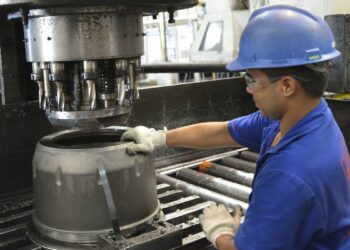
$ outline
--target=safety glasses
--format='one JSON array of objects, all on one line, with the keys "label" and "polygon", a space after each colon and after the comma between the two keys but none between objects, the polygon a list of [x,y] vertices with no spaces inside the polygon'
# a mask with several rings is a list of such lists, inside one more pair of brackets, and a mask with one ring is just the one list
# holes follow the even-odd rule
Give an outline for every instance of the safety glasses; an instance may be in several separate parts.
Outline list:
[{"label": "safety glasses", "polygon": [[[247,89],[249,93],[254,93],[260,90],[268,85],[267,83],[264,83],[257,79],[254,79],[247,71],[244,75],[246,84],[247,85]],[[277,76],[275,77],[269,77],[270,82],[273,83],[281,79],[283,77],[281,76]]]}]

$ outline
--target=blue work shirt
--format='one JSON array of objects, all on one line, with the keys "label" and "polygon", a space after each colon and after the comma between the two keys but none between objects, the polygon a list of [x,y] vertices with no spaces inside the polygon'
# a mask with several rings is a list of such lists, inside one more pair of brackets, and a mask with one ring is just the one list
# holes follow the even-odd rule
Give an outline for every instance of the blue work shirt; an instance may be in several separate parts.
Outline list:
[{"label": "blue work shirt", "polygon": [[260,152],[249,206],[244,221],[239,228],[235,238],[235,244],[238,250],[259,250],[276,249],[280,250],[319,249],[333,249],[350,250],[350,157],[342,134],[325,100],[321,99],[320,104],[299,121],[288,131],[277,145],[271,147],[274,138],[279,131],[279,121],[270,120],[262,115],[259,111],[250,115],[229,121],[228,129],[233,139],[242,145]]}]

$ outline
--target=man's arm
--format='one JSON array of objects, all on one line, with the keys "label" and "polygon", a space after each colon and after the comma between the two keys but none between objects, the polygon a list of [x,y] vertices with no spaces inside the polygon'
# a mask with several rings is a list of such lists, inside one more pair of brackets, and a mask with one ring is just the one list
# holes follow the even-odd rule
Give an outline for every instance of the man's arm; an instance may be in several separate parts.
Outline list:
[{"label": "man's arm", "polygon": [[210,122],[206,123],[201,123],[187,126],[168,131],[151,129],[143,126],[139,126],[127,130],[122,136],[121,140],[131,140],[136,143],[128,148],[128,153],[133,154],[141,152],[144,153],[151,153],[154,149],[168,146],[171,147],[177,147],[200,148],[202,149],[209,148],[231,146],[239,146],[239,144],[233,140],[228,130],[228,122]]},{"label": "man's arm", "polygon": [[171,130],[166,133],[166,142],[167,146],[172,147],[178,147],[201,148],[209,148],[231,146],[239,146],[239,144],[233,140],[229,133],[228,128],[228,122],[206,122],[187,126]]}]

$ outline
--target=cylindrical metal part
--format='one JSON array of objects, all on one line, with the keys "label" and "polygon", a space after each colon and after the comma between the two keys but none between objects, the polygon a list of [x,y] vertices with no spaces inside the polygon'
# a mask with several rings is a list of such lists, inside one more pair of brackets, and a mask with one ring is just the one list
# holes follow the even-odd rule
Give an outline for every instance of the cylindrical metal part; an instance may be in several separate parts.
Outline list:
[{"label": "cylindrical metal part", "polygon": [[43,62],[62,61],[74,61],[104,59],[137,57],[142,55],[144,51],[143,40],[143,26],[142,13],[124,13],[124,14],[113,12],[97,12],[95,13],[88,13],[45,16],[29,16],[28,24],[25,28],[26,50],[27,61],[31,62],[38,61]]},{"label": "cylindrical metal part", "polygon": [[187,181],[220,193],[228,196],[234,198],[247,202],[248,202],[250,193],[251,193],[251,188],[235,183],[216,177],[193,170],[187,168],[183,168],[177,172],[176,177],[183,180]]},{"label": "cylindrical metal part", "polygon": [[252,173],[255,173],[256,168],[256,164],[252,162],[250,162],[240,159],[232,157],[226,157],[221,160],[221,162],[222,164],[236,169],[241,170]]},{"label": "cylindrical metal part", "polygon": [[129,69],[128,73],[129,81],[129,89],[131,92],[134,100],[138,98],[137,82],[136,79],[136,66],[133,60],[130,60],[129,63]]},{"label": "cylindrical metal part", "polygon": [[51,74],[64,74],[64,63],[60,63],[55,62],[51,63]]},{"label": "cylindrical metal part", "polygon": [[137,69],[137,70],[141,70],[141,58],[139,57],[137,58],[135,58],[134,61],[135,65]]},{"label": "cylindrical metal part", "polygon": [[98,172],[98,165],[103,164],[106,170],[109,183],[118,213],[119,221],[123,235],[129,235],[143,229],[146,224],[152,221],[153,217],[159,212],[159,203],[157,199],[156,181],[153,156],[149,154],[138,154],[134,156],[127,155],[126,150],[132,143],[119,141],[123,131],[108,129],[102,129],[94,132],[82,131],[64,131],[42,138],[37,145],[33,160],[33,175],[35,206],[35,211],[33,217],[35,227],[45,236],[62,241],[81,243],[96,242],[99,234],[106,233],[112,230],[112,224],[106,199]]},{"label": "cylindrical metal part", "polygon": [[44,63],[41,63],[41,68],[43,72],[44,88],[44,92],[45,98],[49,98],[51,95],[51,90],[49,78],[49,65],[50,64],[42,62]]},{"label": "cylindrical metal part", "polygon": [[182,190],[186,193],[192,195],[197,195],[201,197],[202,199],[207,200],[213,201],[218,203],[223,204],[228,207],[233,208],[238,205],[242,207],[245,213],[248,207],[248,204],[239,200],[220,194],[207,189],[196,186],[169,176],[161,174],[157,174],[156,177],[159,182],[163,182],[168,184],[174,188]]},{"label": "cylindrical metal part", "polygon": [[190,63],[186,64],[182,63],[177,63],[155,64],[143,64],[142,67],[144,73],[186,73],[190,72],[194,73],[196,72],[200,73],[211,72],[229,72],[226,68],[227,63],[214,64],[212,63]]},{"label": "cylindrical metal part", "polygon": [[95,61],[83,61],[83,66],[84,72],[96,72],[97,70],[97,62]]},{"label": "cylindrical metal part", "polygon": [[44,62],[40,64],[43,74],[43,78],[44,92],[43,109],[46,110],[47,106],[50,102],[51,92],[51,88],[49,78],[49,64]]},{"label": "cylindrical metal part", "polygon": [[38,62],[33,62],[32,65],[32,73],[38,75],[42,74],[41,73],[41,70],[40,63]]},{"label": "cylindrical metal part", "polygon": [[117,83],[118,93],[118,105],[123,105],[125,98],[125,84],[126,76],[128,68],[128,61],[125,59],[119,59],[115,61],[115,66],[116,74],[117,80],[116,78]]},{"label": "cylindrical metal part", "polygon": [[63,111],[64,111],[64,106],[65,100],[63,88],[63,83],[61,82],[56,82],[56,86],[57,90],[56,96],[57,106],[58,110]]},{"label": "cylindrical metal part", "polygon": [[125,98],[125,78],[118,78],[117,80],[118,96],[118,105],[122,106],[124,102]]},{"label": "cylindrical metal part", "polygon": [[241,184],[246,186],[251,187],[254,176],[254,174],[250,173],[246,173],[246,172],[227,167],[216,163],[208,162],[209,166],[203,172],[219,177],[223,178],[230,181]]},{"label": "cylindrical metal part", "polygon": [[128,63],[127,59],[119,59],[115,61],[115,67],[117,71],[124,71],[124,74],[127,69],[128,71]]},{"label": "cylindrical metal part", "polygon": [[88,86],[88,91],[90,110],[95,110],[96,108],[96,86],[95,81],[91,80],[88,80],[86,81]]},{"label": "cylindrical metal part", "polygon": [[240,156],[240,158],[253,162],[256,162],[258,160],[259,156],[259,154],[251,151],[242,151],[239,156]]},{"label": "cylindrical metal part", "polygon": [[115,93],[110,93],[112,94],[99,94],[99,98],[101,102],[102,101],[104,109],[105,108],[111,108],[115,106],[116,105],[116,101],[117,97]]},{"label": "cylindrical metal part", "polygon": [[44,93],[44,86],[43,81],[37,81],[38,89],[38,97],[39,107],[41,110],[43,101]]},{"label": "cylindrical metal part", "polygon": [[32,65],[32,71],[31,78],[32,80],[37,82],[38,88],[38,96],[39,108],[41,109],[43,105],[42,106],[44,95],[44,90],[43,77],[41,69],[40,64],[39,62],[33,62]]}]

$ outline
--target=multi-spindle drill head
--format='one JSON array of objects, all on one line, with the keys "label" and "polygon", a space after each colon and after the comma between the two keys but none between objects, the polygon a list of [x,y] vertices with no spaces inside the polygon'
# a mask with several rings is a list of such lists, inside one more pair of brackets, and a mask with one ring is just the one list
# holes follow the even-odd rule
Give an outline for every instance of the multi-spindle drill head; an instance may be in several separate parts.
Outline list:
[{"label": "multi-spindle drill head", "polygon": [[45,111],[50,122],[55,126],[68,127],[78,126],[89,121],[97,121],[103,124],[120,124],[126,121],[136,100],[139,96],[137,87],[138,77],[141,71],[140,57],[144,54],[143,43],[143,15],[155,15],[161,11],[169,11],[171,18],[175,10],[195,5],[198,1],[192,0],[158,0],[138,1],[132,0],[126,1],[122,0],[106,1],[108,0],[90,1],[27,0],[18,2],[5,1],[1,3],[0,8],[7,9],[20,9],[16,17],[22,17],[23,22],[27,62],[32,63],[32,72],[31,79],[38,84],[38,93],[39,107]]}]

